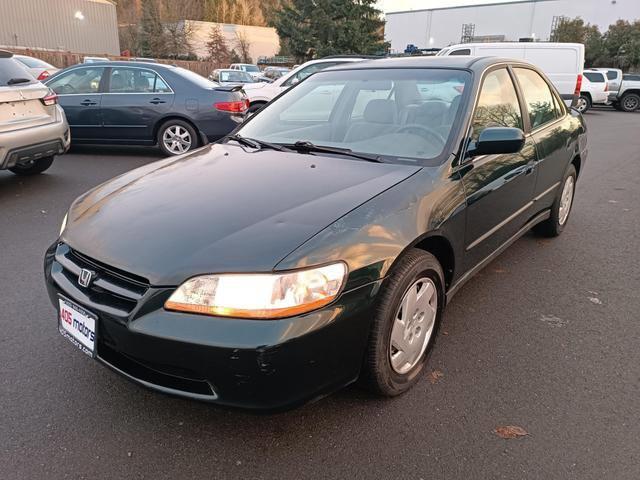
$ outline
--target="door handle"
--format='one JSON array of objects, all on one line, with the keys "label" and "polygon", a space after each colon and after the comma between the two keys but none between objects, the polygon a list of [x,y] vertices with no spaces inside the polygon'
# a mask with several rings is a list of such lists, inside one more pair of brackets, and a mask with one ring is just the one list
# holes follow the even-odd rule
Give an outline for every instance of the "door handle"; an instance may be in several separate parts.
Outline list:
[{"label": "door handle", "polygon": [[166,103],[165,101],[158,98],[153,98],[149,103],[158,105],[156,104]]},{"label": "door handle", "polygon": [[81,102],[80,105],[85,106],[92,106],[97,104],[98,103],[88,99]]},{"label": "door handle", "polygon": [[525,175],[528,175],[532,173],[535,169],[535,163],[532,162],[532,163],[527,164],[525,170]]}]

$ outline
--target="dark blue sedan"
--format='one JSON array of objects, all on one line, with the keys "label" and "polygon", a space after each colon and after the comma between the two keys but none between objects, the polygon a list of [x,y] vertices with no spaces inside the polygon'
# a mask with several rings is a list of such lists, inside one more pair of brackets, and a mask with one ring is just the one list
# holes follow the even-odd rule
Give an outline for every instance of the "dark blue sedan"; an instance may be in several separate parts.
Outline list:
[{"label": "dark blue sedan", "polygon": [[223,87],[197,74],[183,68],[161,64],[133,62],[104,62],[78,65],[59,72],[47,79],[46,83],[59,97],[59,102],[65,111],[71,130],[72,142],[76,144],[157,145],[168,155],[178,155],[226,135],[242,122],[248,103],[244,93],[239,87]]}]

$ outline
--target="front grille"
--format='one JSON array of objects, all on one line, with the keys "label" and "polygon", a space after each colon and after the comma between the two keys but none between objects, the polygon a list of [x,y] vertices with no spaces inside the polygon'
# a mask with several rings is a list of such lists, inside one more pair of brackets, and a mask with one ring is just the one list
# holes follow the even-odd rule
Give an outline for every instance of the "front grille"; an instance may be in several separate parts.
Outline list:
[{"label": "front grille", "polygon": [[[125,316],[132,312],[149,288],[149,282],[145,279],[106,265],[90,258],[72,249],[67,244],[60,244],[56,249],[55,260],[61,268],[53,272],[53,277],[63,289],[70,286],[85,295],[91,303],[102,306],[117,314]],[[81,286],[78,282],[80,274],[84,268],[95,273],[93,280],[88,287]]]}]

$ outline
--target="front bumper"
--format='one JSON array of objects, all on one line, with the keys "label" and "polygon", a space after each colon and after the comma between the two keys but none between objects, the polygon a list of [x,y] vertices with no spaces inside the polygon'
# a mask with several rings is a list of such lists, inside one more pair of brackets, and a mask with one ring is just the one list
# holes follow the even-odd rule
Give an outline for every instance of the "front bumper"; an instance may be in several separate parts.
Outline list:
[{"label": "front bumper", "polygon": [[103,293],[79,287],[67,265],[68,247],[56,243],[49,248],[45,257],[45,275],[49,297],[54,305],[58,305],[58,294],[67,297],[98,316],[97,360],[137,383],[161,392],[219,404],[254,409],[274,410],[291,407],[325,395],[354,381],[358,377],[365,349],[370,321],[373,316],[373,300],[380,286],[377,282],[343,293],[338,300],[323,309],[293,318],[260,321],[222,318],[165,311],[162,306],[174,289],[149,287],[129,314],[124,304],[110,303]]},{"label": "front bumper", "polygon": [[0,133],[0,170],[13,167],[17,163],[39,158],[65,153],[69,148],[71,139],[70,132],[64,113],[58,105],[58,111],[54,122],[38,126],[19,129]]}]

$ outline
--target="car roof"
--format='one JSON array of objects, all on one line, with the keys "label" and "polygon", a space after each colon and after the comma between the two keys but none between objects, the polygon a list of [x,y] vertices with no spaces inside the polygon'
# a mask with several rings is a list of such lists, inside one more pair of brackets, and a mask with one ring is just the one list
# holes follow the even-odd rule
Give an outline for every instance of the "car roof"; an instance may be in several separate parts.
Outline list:
[{"label": "car roof", "polygon": [[82,66],[94,68],[97,66],[114,67],[120,66],[123,67],[125,66],[146,68],[153,67],[176,68],[174,65],[163,64],[154,62],[150,62],[122,61],[96,61],[98,62],[84,63],[80,63],[72,66],[73,68]]},{"label": "car roof", "polygon": [[432,56],[409,56],[407,57],[386,58],[356,62],[352,62],[331,67],[331,70],[346,70],[359,69],[382,68],[453,68],[475,70],[481,71],[494,64],[510,63],[519,64],[529,64],[522,60],[488,56],[475,57],[473,56],[444,56],[440,57]]}]

